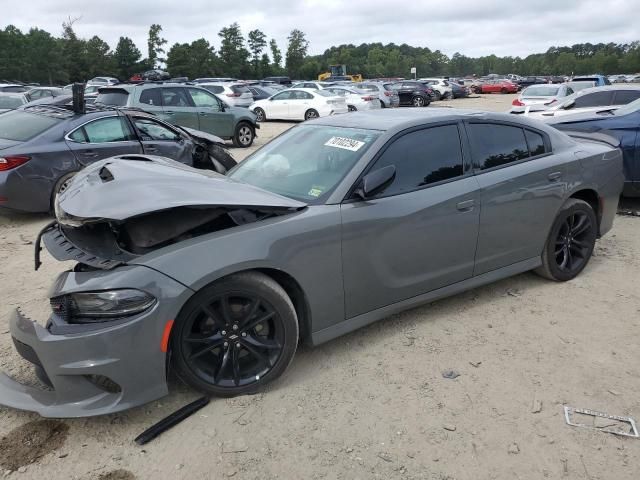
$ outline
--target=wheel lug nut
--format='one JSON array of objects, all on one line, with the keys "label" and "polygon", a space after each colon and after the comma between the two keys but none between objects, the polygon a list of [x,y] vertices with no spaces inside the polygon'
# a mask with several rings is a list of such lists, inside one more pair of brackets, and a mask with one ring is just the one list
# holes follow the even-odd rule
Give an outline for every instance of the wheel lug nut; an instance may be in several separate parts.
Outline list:
[{"label": "wheel lug nut", "polygon": [[236,324],[234,324],[232,328],[234,329],[232,330],[238,330],[238,325]]},{"label": "wheel lug nut", "polygon": [[222,335],[226,335],[227,332],[224,330],[222,330],[221,333]]},{"label": "wheel lug nut", "polygon": [[241,337],[246,337],[247,335],[246,331],[245,333],[244,331],[241,335],[243,336]]},{"label": "wheel lug nut", "polygon": [[236,343],[236,347],[239,348],[241,347],[241,344],[240,343]]},{"label": "wheel lug nut", "polygon": [[224,342],[223,346],[226,347],[228,346],[228,342]]}]

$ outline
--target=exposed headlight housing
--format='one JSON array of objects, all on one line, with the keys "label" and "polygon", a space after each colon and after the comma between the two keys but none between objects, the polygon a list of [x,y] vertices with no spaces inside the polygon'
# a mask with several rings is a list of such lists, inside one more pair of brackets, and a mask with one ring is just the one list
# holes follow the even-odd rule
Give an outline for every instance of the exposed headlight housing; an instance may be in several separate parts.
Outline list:
[{"label": "exposed headlight housing", "polygon": [[111,319],[127,317],[141,313],[150,308],[156,303],[156,299],[148,293],[134,289],[119,289],[106,291],[73,293],[51,299],[50,301],[53,312],[62,317],[69,323],[91,323],[107,321]]}]

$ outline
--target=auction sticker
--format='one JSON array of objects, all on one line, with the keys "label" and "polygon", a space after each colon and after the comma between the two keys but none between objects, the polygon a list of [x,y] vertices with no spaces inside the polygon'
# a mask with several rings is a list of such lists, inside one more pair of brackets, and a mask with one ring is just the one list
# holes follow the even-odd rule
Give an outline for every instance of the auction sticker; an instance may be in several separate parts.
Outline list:
[{"label": "auction sticker", "polygon": [[343,137],[338,137],[334,136],[323,145],[327,146],[349,150],[354,152],[359,150],[365,143],[365,142]]}]

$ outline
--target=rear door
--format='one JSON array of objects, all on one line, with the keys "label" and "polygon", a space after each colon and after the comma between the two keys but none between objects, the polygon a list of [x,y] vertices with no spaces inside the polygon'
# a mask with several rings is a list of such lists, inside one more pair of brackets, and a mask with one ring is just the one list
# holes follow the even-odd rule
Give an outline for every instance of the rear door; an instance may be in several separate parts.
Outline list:
[{"label": "rear door", "polygon": [[289,101],[288,112],[288,118],[293,119],[303,120],[306,111],[313,107],[314,96],[308,92],[298,90],[293,92]]},{"label": "rear door", "polygon": [[72,131],[65,137],[65,141],[76,157],[79,163],[85,165],[115,155],[143,153],[142,146],[137,139],[126,118],[116,115],[90,121]]},{"label": "rear door", "polygon": [[164,87],[161,89],[162,95],[162,106],[163,104],[161,119],[173,124],[187,127],[197,129],[199,128],[199,120],[198,112],[188,93],[186,88],[178,87]]},{"label": "rear door", "polygon": [[478,183],[463,155],[459,127],[457,123],[414,129],[393,138],[374,162],[369,172],[394,164],[397,177],[379,196],[365,200],[348,200],[342,204],[343,266],[346,312],[350,318],[472,277],[479,222]]},{"label": "rear door", "polygon": [[203,89],[195,88],[189,88],[188,91],[192,101],[194,104],[198,115],[199,129],[205,132],[213,134],[225,138],[233,137],[235,126],[235,117],[232,112],[224,108],[222,102],[213,94]]},{"label": "rear door", "polygon": [[189,140],[184,140],[180,133],[154,119],[144,116],[134,116],[129,116],[129,118],[134,127],[142,145],[145,154],[164,156],[188,165],[193,165],[193,143]]},{"label": "rear door", "polygon": [[465,125],[469,138],[475,173],[481,189],[480,200],[481,205],[480,224],[474,274],[478,275],[525,260],[540,256],[550,228],[557,212],[561,206],[567,190],[566,157],[552,153],[549,139],[543,132],[532,129],[524,129],[516,124],[467,121]]}]

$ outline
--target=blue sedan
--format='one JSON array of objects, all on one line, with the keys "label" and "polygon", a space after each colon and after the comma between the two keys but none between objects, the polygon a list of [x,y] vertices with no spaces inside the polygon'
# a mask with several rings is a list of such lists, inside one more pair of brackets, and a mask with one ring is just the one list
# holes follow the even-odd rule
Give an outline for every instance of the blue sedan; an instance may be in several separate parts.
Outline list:
[{"label": "blue sedan", "polygon": [[622,195],[629,197],[640,197],[640,99],[615,110],[605,109],[599,111],[553,118],[546,122],[559,130],[592,133],[602,133],[614,137],[619,141],[619,145],[623,152],[625,183]]}]

